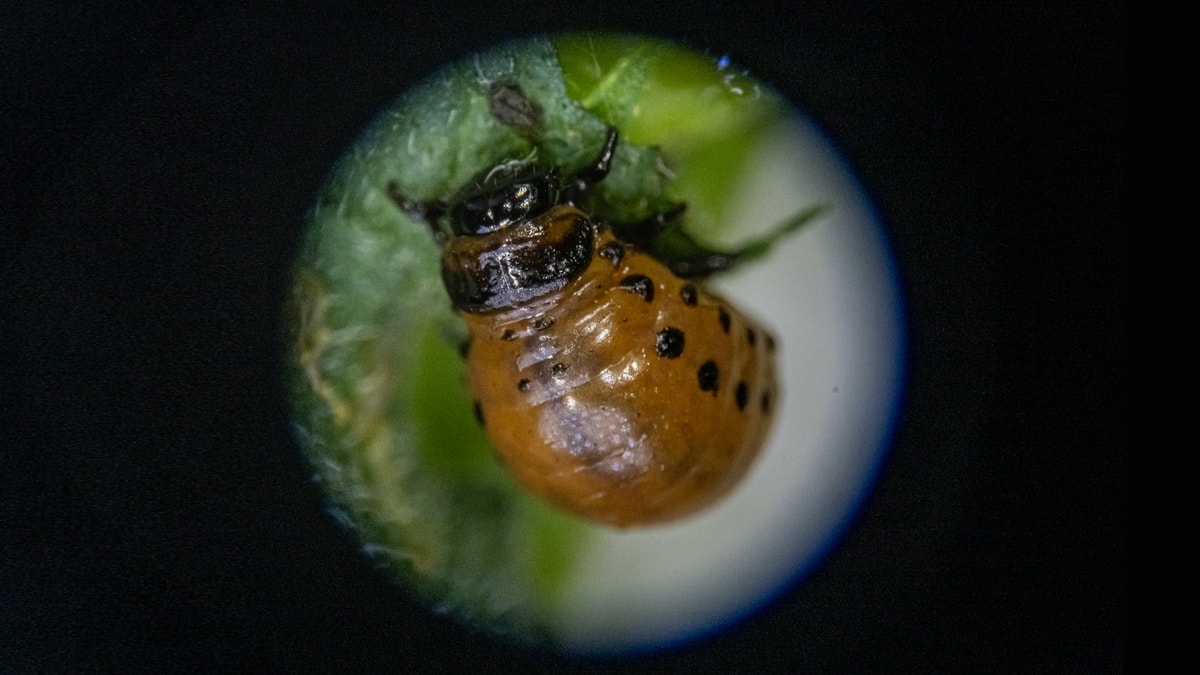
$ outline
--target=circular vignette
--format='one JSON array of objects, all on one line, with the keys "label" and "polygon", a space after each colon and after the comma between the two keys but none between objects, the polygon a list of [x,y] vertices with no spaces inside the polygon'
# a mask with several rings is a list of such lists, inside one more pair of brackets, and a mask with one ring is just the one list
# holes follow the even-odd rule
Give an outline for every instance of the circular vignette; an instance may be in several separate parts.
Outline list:
[{"label": "circular vignette", "polygon": [[[854,510],[882,457],[899,389],[902,331],[890,256],[870,205],[828,141],[782,99],[723,58],[700,56],[664,42],[634,37],[573,35],[511,43],[456,62],[409,91],[371,125],[336,167],[314,208],[296,267],[291,325],[294,330],[291,379],[298,434],[341,520],[358,531],[366,550],[438,611],[523,643],[551,644],[570,651],[611,653],[653,648],[716,630],[774,596],[819,557]],[[589,207],[598,220],[636,223],[681,201],[688,204],[685,227],[701,243],[717,247],[749,243],[814,203],[828,204],[829,214],[785,239],[758,264],[714,281],[714,287],[775,329],[782,345],[784,413],[760,461],[741,488],[715,509],[679,523],[644,530],[612,531],[555,511],[519,490],[492,456],[486,437],[473,421],[458,348],[465,336],[440,283],[437,242],[427,226],[398,207],[396,194],[415,200],[445,200],[482,169],[525,157],[572,172],[595,156],[611,124],[624,141]]]}]

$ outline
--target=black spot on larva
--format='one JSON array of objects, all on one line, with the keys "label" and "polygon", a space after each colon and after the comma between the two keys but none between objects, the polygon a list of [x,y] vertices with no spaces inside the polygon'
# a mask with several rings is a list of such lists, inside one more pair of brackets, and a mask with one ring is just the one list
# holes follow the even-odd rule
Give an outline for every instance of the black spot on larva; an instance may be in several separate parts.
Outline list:
[{"label": "black spot on larva", "polygon": [[771,334],[767,333],[766,336],[766,341],[767,349],[772,352],[776,350],[776,344],[775,340]]},{"label": "black spot on larva", "polygon": [[656,336],[655,347],[658,356],[673,359],[680,356],[684,348],[684,334],[681,330],[672,327],[668,327],[659,331]]},{"label": "black spot on larva", "polygon": [[716,396],[719,383],[719,371],[716,363],[712,360],[708,360],[698,369],[698,380],[701,391],[712,391],[714,396]]},{"label": "black spot on larva", "polygon": [[769,413],[772,401],[770,391],[763,391],[760,401],[760,405],[761,411],[765,414]]},{"label": "black spot on larva", "polygon": [[568,370],[569,366],[567,364],[559,362],[552,365],[551,370],[552,375],[557,378],[562,378]]},{"label": "black spot on larva", "polygon": [[535,331],[543,331],[554,325],[555,321],[554,317],[545,316],[535,319],[532,325]]},{"label": "black spot on larva", "polygon": [[519,379],[517,389],[523,393],[530,391],[531,386],[530,380],[526,378]]},{"label": "black spot on larva", "polygon": [[516,338],[516,333],[511,329],[506,329],[501,336],[501,340],[506,341],[510,341]]},{"label": "black spot on larva", "polygon": [[474,415],[478,423],[482,426],[486,426],[483,411],[481,405],[477,400],[473,404],[473,409]]},{"label": "black spot on larva", "polygon": [[597,248],[597,253],[600,257],[610,261],[614,266],[618,265],[624,256],[624,247],[619,243],[614,241],[610,241]]},{"label": "black spot on larva", "polygon": [[697,299],[698,295],[696,287],[690,283],[686,283],[681,287],[680,296],[686,306],[695,306],[697,303]]},{"label": "black spot on larva", "polygon": [[735,394],[735,400],[739,410],[744,410],[748,400],[749,394],[748,384],[744,381],[739,381]]},{"label": "black spot on larva", "polygon": [[727,310],[723,305],[718,308],[718,318],[722,329],[725,334],[728,334],[730,330],[730,326],[731,318]]},{"label": "black spot on larva", "polygon": [[654,283],[649,277],[639,274],[634,274],[626,277],[620,282],[620,287],[625,290],[638,294],[647,302],[652,302],[654,295]]},{"label": "black spot on larva", "polygon": [[459,343],[459,352],[461,357],[465,359],[468,355],[470,350],[471,344],[470,338],[468,338]]},{"label": "black spot on larva", "polygon": [[750,346],[755,346],[757,341],[757,334],[753,329],[748,327],[747,330],[747,339]]}]

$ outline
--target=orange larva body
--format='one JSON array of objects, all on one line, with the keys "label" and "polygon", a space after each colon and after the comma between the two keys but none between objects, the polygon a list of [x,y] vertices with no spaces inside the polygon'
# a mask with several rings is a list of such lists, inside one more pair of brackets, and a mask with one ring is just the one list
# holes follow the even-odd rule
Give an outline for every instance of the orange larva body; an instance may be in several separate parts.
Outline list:
[{"label": "orange larva body", "polygon": [[[442,245],[442,279],[452,303],[469,327],[468,386],[478,416],[507,470],[530,492],[585,518],[621,527],[667,521],[699,510],[725,495],[745,475],[766,438],[778,395],[773,338],[733,308],[638,248],[621,242],[581,210],[592,185],[607,176],[619,136],[612,128],[595,162],[570,177],[526,161],[507,161],[480,173],[448,201],[413,202],[391,183],[387,193],[409,216],[432,224]],[[730,255],[712,255],[684,266],[701,274],[729,267]],[[653,235],[681,207],[625,231]]]},{"label": "orange larva body", "polygon": [[[659,522],[694,513],[728,492],[746,473],[768,433],[777,393],[774,341],[767,332],[720,299],[676,275],[650,255],[619,242],[573,206],[559,204],[526,225],[554,246],[586,228],[590,252],[580,271],[559,288],[496,310],[462,312],[469,326],[468,384],[478,415],[505,466],[526,489],[571,512],[596,521],[621,526]],[[450,267],[481,249],[502,250],[511,245],[507,229],[466,240],[451,240],[442,258]]]}]

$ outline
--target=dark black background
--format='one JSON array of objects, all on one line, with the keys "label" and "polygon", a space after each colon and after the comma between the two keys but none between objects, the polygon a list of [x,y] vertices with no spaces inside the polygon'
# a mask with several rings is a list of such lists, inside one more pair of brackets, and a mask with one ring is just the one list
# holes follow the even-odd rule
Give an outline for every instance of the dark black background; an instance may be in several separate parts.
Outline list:
[{"label": "dark black background", "polygon": [[[34,3],[0,12],[0,313],[0,664],[18,672],[68,669],[353,670],[620,668],[727,672],[735,669],[1116,671],[1122,667],[1122,416],[1117,399],[1123,308],[1122,8],[1114,3],[779,3],[668,5],[614,2],[485,2],[472,5],[417,1],[347,9],[310,2],[180,8],[129,2]],[[839,144],[875,198],[898,257],[910,331],[909,387],[891,457],[858,522],[807,581],[737,627],[693,646],[625,662],[574,661],[511,649],[427,613],[358,555],[356,542],[329,519],[288,428],[280,371],[279,314],[303,216],[329,167],[370,117],[419,77],[471,51],[535,32],[598,27],[653,33],[730,55],[807,108]]]}]

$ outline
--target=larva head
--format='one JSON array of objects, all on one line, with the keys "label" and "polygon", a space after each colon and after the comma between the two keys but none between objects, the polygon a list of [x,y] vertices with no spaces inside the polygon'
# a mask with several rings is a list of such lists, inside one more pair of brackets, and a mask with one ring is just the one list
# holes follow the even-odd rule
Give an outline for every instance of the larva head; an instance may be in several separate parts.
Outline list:
[{"label": "larva head", "polygon": [[500,230],[541,215],[558,202],[561,192],[561,183],[554,171],[543,171],[531,164],[523,162],[512,162],[497,166],[473,181],[452,200],[449,212],[449,221],[452,232],[460,236],[482,235]]},{"label": "larva head", "polygon": [[594,250],[596,229],[583,213],[571,206],[557,205],[534,219],[518,219],[490,232],[452,237],[442,249],[442,279],[455,308],[468,313],[481,314],[517,307],[563,288],[587,268]]},{"label": "larva head", "polygon": [[594,250],[597,229],[576,206],[591,185],[603,179],[609,171],[618,136],[611,128],[599,155],[591,165],[566,178],[556,168],[544,169],[524,160],[501,163],[474,179],[450,201],[447,212],[452,235],[442,250],[442,278],[455,308],[468,313],[487,313],[523,304],[562,288],[585,270]]}]

